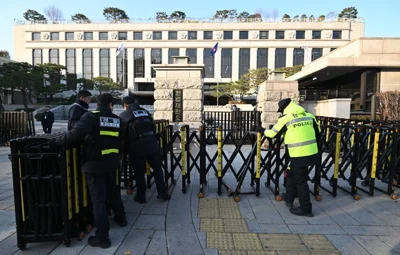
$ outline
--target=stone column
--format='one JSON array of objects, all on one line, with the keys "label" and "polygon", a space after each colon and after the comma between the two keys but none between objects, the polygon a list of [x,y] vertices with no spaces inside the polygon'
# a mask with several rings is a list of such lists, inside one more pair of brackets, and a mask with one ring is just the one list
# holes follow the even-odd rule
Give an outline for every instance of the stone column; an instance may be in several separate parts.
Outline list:
[{"label": "stone column", "polygon": [[152,66],[156,71],[154,99],[155,97],[154,110],[154,119],[166,119],[175,124],[186,124],[193,128],[197,128],[201,125],[203,105],[203,87],[204,65],[188,64],[188,57],[173,57],[174,61],[174,64],[170,64],[154,65]]},{"label": "stone column", "polygon": [[285,81],[284,73],[278,72],[274,72],[271,76],[269,80],[259,85],[259,91],[257,97],[258,106],[258,110],[262,112],[261,119],[263,128],[268,128],[269,125],[275,124],[277,120],[280,115],[277,111],[278,109],[278,102],[282,99],[286,98],[290,98],[297,103],[299,100],[298,81]]}]

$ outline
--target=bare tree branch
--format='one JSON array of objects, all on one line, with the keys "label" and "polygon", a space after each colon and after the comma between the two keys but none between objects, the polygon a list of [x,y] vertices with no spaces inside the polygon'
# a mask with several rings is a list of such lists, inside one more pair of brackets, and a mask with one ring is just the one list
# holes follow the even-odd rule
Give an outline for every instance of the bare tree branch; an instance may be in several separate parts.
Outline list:
[{"label": "bare tree branch", "polygon": [[54,24],[61,23],[59,22],[63,20],[63,14],[61,10],[57,7],[52,5],[52,6],[47,7],[44,11],[45,14],[48,18]]}]

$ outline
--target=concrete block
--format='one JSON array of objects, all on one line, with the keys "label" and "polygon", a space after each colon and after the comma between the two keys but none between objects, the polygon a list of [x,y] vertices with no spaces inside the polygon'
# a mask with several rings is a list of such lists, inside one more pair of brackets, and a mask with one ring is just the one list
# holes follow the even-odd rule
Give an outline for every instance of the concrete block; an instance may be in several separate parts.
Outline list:
[{"label": "concrete block", "polygon": [[291,233],[300,234],[346,234],[346,233],[342,228],[337,225],[288,225],[289,229],[293,232]]},{"label": "concrete block", "polygon": [[341,254],[346,255],[365,255],[369,254],[363,247],[350,236],[346,235],[326,235],[327,239],[336,247]]},{"label": "concrete block", "polygon": [[140,215],[133,227],[133,229],[137,229],[144,230],[142,229],[153,230],[164,230],[165,228],[165,216],[161,215]]}]

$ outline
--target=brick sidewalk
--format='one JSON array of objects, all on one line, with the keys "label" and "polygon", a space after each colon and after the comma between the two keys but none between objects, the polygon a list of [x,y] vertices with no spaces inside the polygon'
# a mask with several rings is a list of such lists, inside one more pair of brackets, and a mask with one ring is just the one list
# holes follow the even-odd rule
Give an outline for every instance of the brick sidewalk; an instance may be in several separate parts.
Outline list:
[{"label": "brick sidewalk", "polygon": [[[346,193],[340,191],[336,198],[322,191],[323,201],[317,202],[313,199],[314,218],[293,216],[283,202],[277,202],[269,189],[262,187],[260,198],[253,195],[241,195],[241,201],[237,203],[225,195],[219,196],[216,193],[217,182],[213,174],[209,174],[204,198],[200,199],[197,197],[199,189],[197,173],[192,175],[192,182],[185,195],[181,191],[181,183],[179,178],[171,199],[167,202],[156,200],[154,187],[147,192],[148,202],[145,206],[133,201],[133,196],[128,196],[123,189],[123,199],[129,223],[125,228],[120,228],[111,219],[111,235],[112,247],[106,250],[90,248],[87,244],[88,234],[83,241],[73,240],[70,248],[58,243],[28,244],[25,252],[20,252],[16,246],[16,241],[11,172],[11,165],[7,157],[9,150],[3,147],[0,151],[0,246],[1,254],[127,254],[183,254],[248,254],[338,254],[400,254],[400,204],[378,191],[373,198],[361,193],[361,200],[355,201]],[[233,176],[229,174],[225,180],[234,187],[235,181]],[[247,181],[241,191],[251,191],[251,187]]]}]

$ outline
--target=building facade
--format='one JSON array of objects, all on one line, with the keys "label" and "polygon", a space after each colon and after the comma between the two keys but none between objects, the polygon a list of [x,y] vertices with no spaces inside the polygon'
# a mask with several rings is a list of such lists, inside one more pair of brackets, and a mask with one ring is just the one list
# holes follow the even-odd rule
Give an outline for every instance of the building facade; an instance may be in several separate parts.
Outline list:
[{"label": "building facade", "polygon": [[[205,68],[204,84],[206,89],[213,85],[237,80],[250,69],[267,67],[272,70],[282,67],[307,64],[313,61],[350,41],[364,36],[364,22],[354,21],[329,22],[234,22],[158,23],[90,24],[43,24],[15,25],[14,30],[14,55],[16,60],[37,64],[49,62],[66,65],[69,78],[83,78],[90,79],[100,76],[109,77],[134,93],[152,100],[155,74],[151,67],[152,64],[165,64],[172,63],[172,56],[189,56],[192,64],[204,64]],[[214,57],[210,57],[210,51],[218,41],[219,47]],[[123,42],[124,50],[117,57],[117,50]],[[206,103],[214,104],[209,96]],[[76,86],[76,82],[67,86]]]}]

